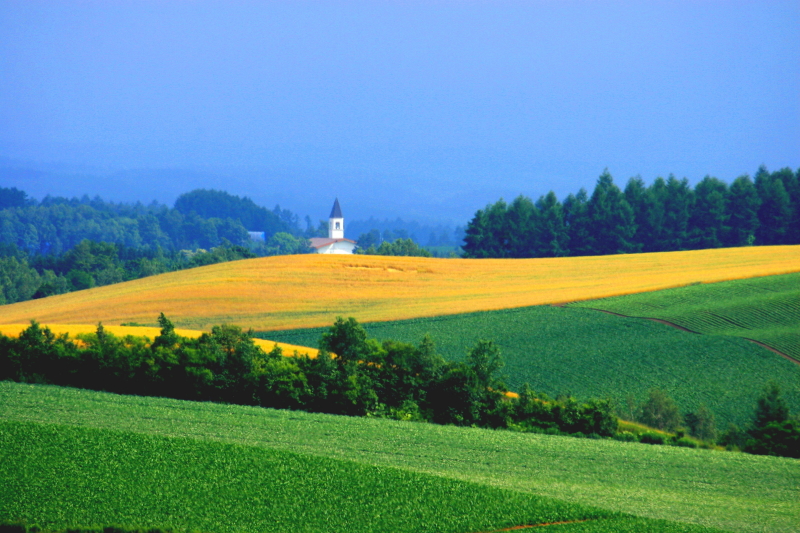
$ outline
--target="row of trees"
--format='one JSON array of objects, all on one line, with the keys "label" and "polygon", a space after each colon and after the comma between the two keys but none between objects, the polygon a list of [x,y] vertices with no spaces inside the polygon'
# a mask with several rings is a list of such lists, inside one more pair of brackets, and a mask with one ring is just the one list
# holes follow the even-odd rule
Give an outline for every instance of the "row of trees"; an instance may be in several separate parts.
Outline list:
[{"label": "row of trees", "polygon": [[630,417],[653,428],[677,433],[670,440],[657,433],[645,433],[638,438],[627,432],[619,433],[613,403],[605,399],[580,402],[569,396],[554,399],[531,390],[526,384],[517,396],[509,395],[500,374],[504,362],[492,341],[478,340],[463,361],[447,361],[437,354],[429,335],[416,345],[387,340],[381,343],[367,337],[366,331],[353,319],[339,319],[321,336],[319,357],[285,357],[277,346],[267,354],[253,342],[252,333],[227,325],[213,327],[211,332],[194,340],[176,335],[173,324],[162,314],[158,320],[162,330],[152,343],[142,337],[115,337],[99,325],[95,333],[79,335],[76,343],[67,336],[58,336],[34,322],[16,338],[0,336],[0,378],[32,383],[48,383],[122,393],[293,409],[356,416],[373,416],[438,423],[563,434],[596,435],[656,444],[698,445],[683,436],[686,431],[705,441],[736,447],[752,453],[800,457],[800,421],[791,415],[777,385],[770,383],[757,403],[753,421],[744,431],[732,426],[717,439],[713,415],[704,406],[682,417],[675,402],[662,391],[653,389],[638,407],[629,402]]},{"label": "row of trees", "polygon": [[[442,246],[459,247],[464,238],[464,226],[453,227],[446,224],[427,224],[412,220],[408,221],[398,218],[392,220],[386,219],[382,220],[371,217],[366,220],[353,220],[348,223],[348,231],[355,235],[359,235],[359,246],[366,248],[374,244],[377,248],[383,241],[393,241],[399,239],[410,239],[422,246]],[[362,246],[361,239],[367,239]]]},{"label": "row of trees", "polygon": [[371,244],[367,247],[362,244],[363,239],[359,239],[358,246],[355,251],[356,254],[371,255],[400,256],[408,256],[431,257],[432,255],[430,251],[420,246],[410,238],[406,239],[397,239],[393,241],[384,240],[380,245]]},{"label": "row of trees", "polygon": [[446,361],[438,355],[430,338],[426,336],[418,346],[392,341],[380,342],[367,338],[365,330],[353,319],[340,319],[321,337],[319,357],[284,357],[278,347],[267,353],[254,344],[251,335],[234,326],[218,326],[195,340],[177,336],[172,323],[162,314],[159,318],[161,333],[152,343],[133,337],[118,338],[99,325],[95,334],[80,335],[78,343],[65,336],[57,337],[34,322],[16,338],[0,336],[0,378],[33,383],[49,383],[130,394],[164,396],[193,400],[215,401],[358,416],[378,416],[448,424],[601,435],[610,437],[618,426],[609,401],[599,400],[581,403],[574,399],[544,400],[526,388],[519,398],[509,398],[499,372],[503,365],[498,349],[491,341],[478,341],[463,362]]},{"label": "row of trees", "polygon": [[741,429],[732,423],[722,434],[717,432],[714,415],[704,404],[695,411],[681,415],[678,405],[661,389],[651,389],[646,400],[636,407],[630,398],[628,404],[628,417],[648,426],[666,431],[680,433],[686,430],[695,437],[707,442],[716,442],[724,446],[739,448],[749,453],[765,455],[775,455],[800,458],[800,417],[791,415],[787,404],[781,396],[780,386],[772,381],[766,385],[755,406],[753,418],[748,427]]},{"label": "row of trees", "polygon": [[552,191],[534,201],[521,195],[508,205],[502,199],[478,211],[467,227],[463,253],[464,257],[548,257],[668,251],[754,245],[800,244],[800,168],[796,173],[788,168],[771,173],[762,166],[753,179],[745,175],[734,180],[730,185],[708,175],[692,189],[685,178],[658,178],[648,187],[641,178],[631,178],[623,191],[616,186],[607,170],[600,176],[590,197],[584,189],[560,202]]}]

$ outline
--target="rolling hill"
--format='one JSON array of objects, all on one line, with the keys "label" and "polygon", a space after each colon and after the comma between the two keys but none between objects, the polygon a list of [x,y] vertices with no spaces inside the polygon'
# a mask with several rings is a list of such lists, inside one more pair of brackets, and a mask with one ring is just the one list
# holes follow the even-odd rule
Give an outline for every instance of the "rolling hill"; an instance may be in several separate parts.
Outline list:
[{"label": "rolling hill", "polygon": [[241,531],[445,531],[467,533],[541,522],[587,520],[542,530],[596,533],[647,531],[667,533],[708,531],[703,526],[733,531],[794,532],[798,507],[796,492],[800,479],[800,462],[791,459],[638,444],[336,416],[154,398],[143,398],[48,386],[0,383],[0,520],[27,518],[47,527],[101,525],[108,520],[145,527],[171,527],[217,533]]},{"label": "rolling hill", "polygon": [[0,324],[25,323],[33,318],[44,324],[94,324],[119,325],[125,323],[153,324],[162,311],[179,327],[203,330],[225,322],[259,330],[323,326],[331,324],[336,316],[352,316],[363,322],[405,319],[595,299],[702,283],[787,273],[800,271],[800,246],[778,246],[576,258],[475,260],[402,257],[305,255],[262,258],[215,265],[0,307]]},{"label": "rolling hill", "polygon": [[627,316],[661,319],[698,333],[739,337],[758,341],[800,362],[800,273],[787,275],[763,277],[710,284],[695,285],[666,290],[574,303],[573,307],[593,308]]},{"label": "rolling hill", "polygon": [[[732,422],[743,428],[751,421],[757,399],[770,379],[779,383],[792,412],[800,412],[800,366],[760,346],[740,338],[721,335],[695,335],[666,325],[640,319],[619,317],[587,309],[546,306],[522,308],[363,324],[369,335],[382,341],[391,339],[418,344],[425,334],[430,334],[439,353],[451,360],[462,360],[479,339],[493,340],[500,349],[506,365],[502,371],[511,390],[519,390],[525,382],[535,390],[552,395],[571,394],[581,398],[614,398],[620,406],[626,406],[629,396],[638,403],[644,400],[649,389],[659,387],[676,401],[684,413],[697,410],[703,403],[715,414],[717,427],[722,431]],[[314,347],[326,328],[305,328],[296,330],[257,332],[257,336],[276,341]]]}]

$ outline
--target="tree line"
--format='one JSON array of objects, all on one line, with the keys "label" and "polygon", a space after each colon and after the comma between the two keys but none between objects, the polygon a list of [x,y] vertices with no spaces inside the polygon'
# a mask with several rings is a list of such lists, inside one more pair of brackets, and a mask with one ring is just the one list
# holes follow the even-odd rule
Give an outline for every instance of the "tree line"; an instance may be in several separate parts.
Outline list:
[{"label": "tree line", "polygon": [[599,177],[590,197],[584,189],[560,202],[552,191],[534,201],[522,195],[508,204],[502,199],[479,210],[467,225],[462,256],[472,258],[497,257],[550,257],[669,251],[759,245],[800,244],[800,169],[796,172],[786,168],[770,173],[763,165],[752,180],[747,174],[736,178],[730,185],[708,175],[691,189],[686,178],[680,180],[671,175],[666,179],[660,177],[647,187],[640,177],[631,178],[623,190],[616,186],[607,170]]},{"label": "tree line", "polygon": [[[47,197],[38,203],[17,188],[0,188],[0,305],[116,283],[171,271],[252,257],[310,252],[307,237],[328,232],[324,223],[301,232],[296,215],[277,206],[273,211],[257,206],[250,200],[219,191],[196,190],[180,196],[172,209],[160,204],[120,204],[87,197],[70,199]],[[259,242],[252,240],[246,228],[264,232],[265,239]]]},{"label": "tree line", "polygon": [[420,246],[410,238],[407,239],[399,238],[392,241],[388,240],[384,240],[378,246],[373,241],[366,245],[364,235],[358,240],[358,245],[354,252],[355,254],[368,255],[403,256],[433,257],[430,251]]},{"label": "tree line", "polygon": [[338,319],[320,339],[320,353],[315,359],[304,355],[286,358],[277,346],[267,354],[253,342],[252,333],[230,325],[216,326],[195,340],[176,335],[172,322],[162,314],[159,318],[160,333],[151,343],[140,337],[116,337],[99,325],[95,333],[79,335],[77,340],[58,335],[34,322],[15,339],[0,335],[0,378],[29,383],[46,383],[120,393],[304,410],[353,416],[373,416],[456,425],[610,436],[616,431],[617,423],[610,400],[579,401],[570,397],[554,400],[526,389],[518,398],[510,398],[499,373],[503,365],[498,348],[490,341],[479,341],[461,362],[446,361],[437,353],[433,342],[427,335],[418,345],[367,338],[366,331],[353,319]]},{"label": "tree line", "polygon": [[309,226],[304,233],[300,228],[296,215],[277,206],[273,211],[255,205],[251,200],[219,191],[196,190],[179,196],[173,208],[154,202],[148,205],[107,202],[98,197],[66,198],[49,196],[39,201],[29,198],[27,194],[14,188],[0,188],[0,244],[13,245],[31,255],[62,254],[84,240],[111,243],[133,249],[176,251],[213,248],[227,243],[240,246],[250,246],[251,240],[248,231],[265,232],[265,248],[274,235],[281,233],[298,238],[317,235],[323,229]]},{"label": "tree line", "polygon": [[[755,405],[752,419],[746,428],[740,428],[732,423],[722,432],[717,431],[714,414],[705,405],[701,405],[693,412],[688,412],[682,415],[678,406],[673,399],[660,389],[651,389],[643,403],[636,405],[631,396],[627,400],[627,405],[620,410],[620,414],[626,418],[663,431],[672,432],[679,436],[687,432],[693,436],[705,442],[714,442],[729,449],[738,449],[750,453],[765,455],[774,455],[800,458],[800,416],[790,414],[787,402],[782,398],[779,384],[770,381],[765,386]],[[665,437],[654,433],[643,440],[652,443],[664,443]]]},{"label": "tree line", "polygon": [[13,245],[0,244],[0,305],[33,299],[127,281],[157,274],[223,262],[256,257],[252,251],[245,247],[226,244],[206,250],[202,249],[194,250],[166,251],[160,248],[153,249],[131,248],[111,243],[84,240],[61,255],[29,255]]},{"label": "tree line", "polygon": [[[447,224],[440,224],[422,223],[412,220],[406,221],[398,217],[394,220],[386,219],[382,220],[371,217],[366,220],[353,220],[348,222],[348,231],[354,235],[358,235],[359,246],[366,248],[373,244],[377,247],[384,241],[394,241],[398,239],[410,239],[422,246],[433,247],[444,246],[459,247],[464,237],[464,227],[459,225],[454,228]],[[366,240],[362,246],[361,242],[362,238]]]},{"label": "tree line", "polygon": [[0,335],[0,380],[63,385],[119,393],[238,404],[356,416],[383,417],[404,420],[554,434],[584,435],[647,443],[697,447],[698,443],[684,436],[686,432],[703,440],[754,453],[800,457],[800,420],[790,414],[777,386],[769,383],[757,404],[752,425],[744,430],[731,427],[717,439],[712,415],[705,407],[681,417],[676,405],[663,391],[651,390],[646,400],[632,411],[631,417],[654,428],[675,432],[672,436],[652,432],[634,433],[619,430],[612,401],[600,399],[580,401],[570,396],[553,398],[524,386],[517,396],[509,393],[500,373],[504,363],[495,343],[481,339],[469,351],[464,361],[447,361],[437,354],[433,340],[426,335],[418,345],[388,340],[381,342],[367,337],[365,329],[353,319],[339,319],[319,338],[320,355],[286,357],[277,345],[267,353],[254,343],[252,333],[230,325],[216,326],[196,339],[176,335],[172,322],[162,314],[158,319],[161,333],[151,342],[143,337],[117,337],[98,325],[96,333],[79,335],[74,341],[67,335],[57,336],[34,321],[16,339]]}]

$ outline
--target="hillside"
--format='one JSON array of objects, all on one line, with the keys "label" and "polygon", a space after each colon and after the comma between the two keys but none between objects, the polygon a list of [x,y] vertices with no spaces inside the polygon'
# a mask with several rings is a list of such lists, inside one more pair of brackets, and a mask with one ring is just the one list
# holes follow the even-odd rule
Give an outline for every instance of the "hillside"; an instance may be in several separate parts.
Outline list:
[{"label": "hillside", "polygon": [[[697,335],[649,321],[615,316],[586,309],[544,306],[362,324],[369,335],[382,341],[391,339],[418,344],[425,334],[430,334],[439,353],[451,360],[462,360],[478,339],[491,339],[498,345],[506,364],[502,371],[510,388],[518,391],[526,382],[535,390],[551,395],[572,394],[582,398],[613,398],[623,407],[631,396],[637,403],[643,401],[649,389],[659,388],[667,392],[685,412],[695,412],[703,403],[715,414],[717,428],[724,431],[730,422],[743,428],[750,422],[757,399],[768,380],[779,383],[792,412],[800,412],[800,366],[744,339],[717,335]],[[326,327],[309,329],[257,332],[263,338],[298,345],[315,346]]]},{"label": "hillside", "polygon": [[[123,524],[217,533],[309,531],[352,533],[382,531],[417,533],[424,532],[494,530],[519,524],[608,520],[610,513],[521,493],[396,469],[230,443],[81,427],[0,422],[0,440],[4,467],[0,468],[0,480],[15,493],[3,493],[1,517],[6,520],[23,517],[29,521],[52,528],[101,524]],[[36,478],[49,480],[45,487],[36,486]]]},{"label": "hillside", "polygon": [[[552,531],[619,532],[625,531],[678,532],[700,531],[692,523],[735,531],[794,532],[798,507],[796,489],[800,481],[800,464],[796,460],[731,453],[430,425],[375,419],[363,419],[154,398],[131,397],[56,387],[0,383],[0,453],[7,454],[0,463],[0,489],[0,518],[8,519],[11,501],[18,517],[37,517],[46,526],[113,517],[117,522],[138,520],[142,526],[171,524],[216,533],[253,530],[258,520],[266,520],[257,530],[271,530],[268,520],[276,520],[286,530],[319,531],[320,516],[331,521],[327,531],[485,531],[557,515],[567,519],[599,517],[615,510],[672,522],[666,523],[620,517],[557,527]],[[197,506],[197,499],[213,498],[214,505]],[[566,506],[548,498],[569,502]]]},{"label": "hillside", "polygon": [[740,337],[758,341],[782,352],[800,362],[800,274],[781,275],[711,284],[695,285],[661,291],[574,303],[574,307],[592,308],[629,316],[661,319],[697,333]]},{"label": "hillside", "polygon": [[627,255],[545,259],[479,260],[362,256],[284,256],[245,260],[154,276],[129,282],[0,307],[0,323],[24,323],[33,318],[44,324],[93,324],[99,321],[111,325],[133,322],[153,325],[159,312],[164,312],[178,327],[205,330],[216,324],[231,323],[260,330],[323,326],[331,324],[336,316],[355,316],[360,322],[403,319],[593,299],[703,283],[800,271],[800,246],[775,246]]}]

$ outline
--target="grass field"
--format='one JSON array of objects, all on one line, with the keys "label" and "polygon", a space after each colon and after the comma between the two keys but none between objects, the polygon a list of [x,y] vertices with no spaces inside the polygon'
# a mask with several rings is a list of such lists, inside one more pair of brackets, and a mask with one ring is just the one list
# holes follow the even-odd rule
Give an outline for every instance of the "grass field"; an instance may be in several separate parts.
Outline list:
[{"label": "grass field", "polygon": [[[363,324],[369,335],[381,340],[392,339],[418,344],[426,333],[430,333],[439,352],[448,359],[462,359],[479,338],[492,339],[500,348],[506,365],[503,371],[512,390],[519,390],[525,381],[533,388],[553,396],[569,393],[582,398],[613,397],[623,406],[629,393],[639,402],[643,401],[649,388],[658,387],[668,392],[684,411],[695,411],[703,402],[716,414],[718,427],[723,431],[731,421],[742,427],[751,421],[757,398],[769,380],[778,381],[793,412],[800,412],[800,366],[750,342],[738,338],[687,333],[665,325],[643,320],[618,317],[585,309],[537,306],[517,309],[442,316],[431,318]],[[314,346],[325,328],[306,329],[255,333],[282,342]]]},{"label": "grass field", "polygon": [[711,282],[800,271],[800,246],[775,246],[576,258],[471,260],[404,257],[306,255],[261,258],[214,265],[0,307],[0,323],[26,323],[31,319],[54,324],[94,324],[119,325],[132,322],[154,326],[158,313],[163,312],[179,327],[202,330],[225,323],[261,330],[331,325],[337,316],[355,316],[361,321],[384,321],[592,299],[676,287],[699,282]]},{"label": "grass field", "polygon": [[756,340],[774,348],[800,361],[800,274],[781,275],[709,284],[696,285],[666,290],[576,303],[571,306],[594,308],[629,316],[656,318],[668,321],[699,333],[742,337]]},{"label": "grass field", "polygon": [[[335,524],[324,531],[481,531],[560,516],[589,516],[593,511],[530,497],[541,496],[602,509],[591,516],[614,510],[678,523],[667,524],[621,518],[547,527],[546,531],[610,532],[614,531],[691,532],[695,523],[731,531],[795,532],[800,505],[800,462],[790,459],[657,446],[335,416],[153,398],[127,397],[98,392],[0,382],[0,419],[3,423],[0,468],[0,519],[29,517],[45,525],[90,520],[96,524],[107,517],[147,525],[189,527],[209,532],[270,531],[267,520],[283,520],[283,531],[321,531],[316,523]],[[264,515],[271,501],[288,507],[287,516]],[[196,505],[210,499],[215,505]]]},{"label": "grass field", "polygon": [[[156,327],[132,326],[103,326],[106,331],[118,337],[130,336],[147,338],[151,341],[160,334],[160,328]],[[317,357],[318,349],[310,347],[295,345],[256,338],[255,343],[267,352],[271,351],[277,343],[285,355],[300,354],[306,354],[312,357]],[[95,333],[98,325],[64,324],[40,324],[47,327],[57,336],[67,334],[74,339],[80,334]],[[29,324],[0,324],[0,334],[11,337],[18,337],[21,331],[29,327]],[[189,338],[199,338],[203,332],[195,330],[181,329],[174,330],[178,335]]]}]

